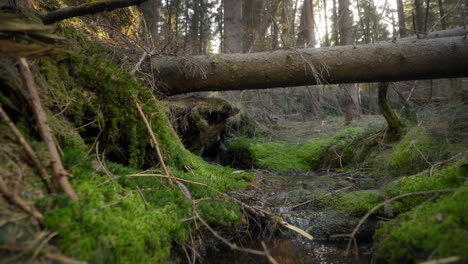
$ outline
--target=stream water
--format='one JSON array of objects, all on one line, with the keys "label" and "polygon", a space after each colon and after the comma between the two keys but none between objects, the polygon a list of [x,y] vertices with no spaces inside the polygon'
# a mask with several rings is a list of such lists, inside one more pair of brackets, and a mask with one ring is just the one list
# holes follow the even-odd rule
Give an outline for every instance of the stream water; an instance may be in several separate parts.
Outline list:
[{"label": "stream water", "polygon": [[[368,224],[360,234],[358,238],[358,254],[346,256],[347,240],[329,238],[335,234],[349,233],[355,225],[358,220],[343,213],[320,205],[324,197],[341,193],[359,190],[373,191],[379,184],[371,178],[362,176],[357,173],[339,173],[323,172],[298,175],[262,175],[263,179],[259,187],[241,194],[247,197],[254,197],[258,204],[280,215],[289,223],[306,231],[314,236],[314,240],[310,241],[292,231],[274,232],[267,228],[258,232],[253,236],[236,243],[244,247],[262,250],[261,241],[265,242],[272,256],[280,263],[371,263],[370,243],[373,227],[372,223]],[[264,257],[231,250],[221,246],[218,250],[209,253],[207,263],[268,263],[268,260]]]}]

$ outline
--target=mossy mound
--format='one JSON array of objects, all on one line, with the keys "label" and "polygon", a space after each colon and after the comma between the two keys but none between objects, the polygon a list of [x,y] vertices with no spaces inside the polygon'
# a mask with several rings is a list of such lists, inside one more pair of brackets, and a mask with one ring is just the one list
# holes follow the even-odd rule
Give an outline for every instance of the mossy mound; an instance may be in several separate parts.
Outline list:
[{"label": "mossy mound", "polygon": [[375,242],[374,247],[377,258],[384,260],[388,263],[414,263],[432,258],[436,259],[457,256],[461,258],[459,263],[466,263],[468,260],[468,224],[467,207],[466,202],[468,198],[468,189],[465,187],[453,194],[446,194],[431,202],[426,202],[407,213],[399,215],[397,218],[381,226],[376,232],[374,238]]},{"label": "mossy mound", "polygon": [[[32,69],[36,69],[35,76],[51,127],[60,147],[64,153],[63,158],[66,168],[74,175],[70,180],[79,198],[78,202],[70,203],[64,195],[51,196],[35,201],[37,206],[45,215],[45,226],[58,234],[52,241],[67,255],[78,259],[96,263],[156,263],[176,261],[169,256],[175,243],[183,243],[195,228],[192,221],[181,221],[192,218],[195,211],[212,225],[231,226],[239,222],[242,216],[238,206],[220,196],[218,192],[242,189],[253,176],[247,173],[232,174],[233,169],[207,163],[184,148],[168,119],[168,110],[156,99],[154,95],[129,73],[125,60],[118,54],[113,54],[103,47],[86,40],[75,32],[62,27],[61,32],[71,40],[73,52],[40,58],[33,61]],[[47,154],[32,123],[31,113],[21,84],[15,85],[14,78],[6,80],[2,78],[2,83],[8,88],[0,90],[0,99],[9,113],[39,154],[42,161],[47,161]],[[167,179],[155,177],[127,177],[143,169],[153,169],[153,173],[159,174],[160,161],[151,142],[150,135],[136,106],[139,103],[159,143],[165,162],[174,176],[201,184],[189,183],[185,184],[193,197],[193,201],[187,200],[178,187],[169,183]],[[112,174],[105,174],[101,165],[95,166],[96,160],[95,151]]]},{"label": "mossy mound", "polygon": [[[312,139],[306,142],[298,144],[294,144],[285,142],[261,142],[261,140],[255,140],[243,137],[237,139],[229,145],[228,149],[229,157],[235,162],[241,159],[248,161],[250,158],[250,163],[257,167],[269,169],[282,173],[297,169],[303,172],[331,165],[337,162],[344,166],[349,165],[355,156],[354,153],[353,143],[363,138],[372,132],[364,128],[356,127],[358,128],[350,128],[342,130],[331,136]],[[329,159],[330,152],[335,153],[335,159]]]},{"label": "mossy mound", "polygon": [[393,182],[386,186],[386,191],[389,197],[393,197],[407,193],[454,188],[457,192],[448,194],[444,193],[411,196],[396,201],[392,203],[393,212],[399,214],[397,218],[383,224],[377,230],[374,237],[375,242],[374,246],[377,257],[391,263],[414,262],[422,261],[430,258],[441,258],[455,256],[461,257],[463,263],[468,260],[468,249],[467,245],[468,229],[468,222],[466,201],[468,197],[468,189],[466,188],[468,171],[464,164],[468,163],[468,156],[440,169],[435,169],[431,176],[430,169],[413,176],[404,177]]},{"label": "mossy mound", "polygon": [[388,170],[393,175],[409,175],[414,174],[429,168],[431,163],[449,158],[450,153],[448,149],[447,143],[442,141],[443,139],[432,136],[429,130],[423,127],[413,127],[405,134],[401,141],[396,144],[393,151],[389,157],[388,162]]}]

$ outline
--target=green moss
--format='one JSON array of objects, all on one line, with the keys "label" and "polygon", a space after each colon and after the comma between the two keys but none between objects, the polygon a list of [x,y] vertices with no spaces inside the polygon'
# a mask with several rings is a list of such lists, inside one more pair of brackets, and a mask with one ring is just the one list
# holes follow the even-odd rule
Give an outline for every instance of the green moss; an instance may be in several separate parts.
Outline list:
[{"label": "green moss", "polygon": [[[45,104],[54,113],[61,111],[61,115],[49,114],[50,122],[56,136],[65,153],[63,158],[66,168],[75,176],[70,180],[80,198],[78,202],[70,203],[62,194],[53,199],[37,202],[40,208],[47,212],[45,223],[48,228],[58,233],[57,244],[67,255],[95,263],[159,263],[169,261],[170,251],[174,242],[183,243],[193,229],[190,222],[182,223],[181,219],[192,217],[194,208],[212,224],[230,226],[240,221],[240,212],[237,205],[219,198],[218,191],[222,192],[244,188],[253,175],[246,173],[233,174],[233,169],[207,163],[184,148],[168,120],[166,108],[155,98],[153,94],[132,77],[125,65],[119,65],[106,59],[108,52],[101,47],[87,42],[72,31],[61,29],[66,35],[75,38],[74,53],[39,59],[36,63],[48,89],[42,94]],[[200,199],[195,206],[187,200],[176,185],[169,184],[167,179],[152,177],[126,177],[142,168],[158,167],[160,163],[153,147],[150,143],[150,135],[136,107],[136,101],[140,104],[158,141],[165,161],[174,176],[208,185],[216,190],[197,184],[185,184],[195,199]],[[104,161],[115,178],[107,183],[108,175],[96,172],[91,159],[84,154],[96,140],[100,142],[99,149],[104,151],[115,162]],[[148,206],[143,201],[136,188],[141,189]]]},{"label": "green moss", "polygon": [[229,68],[230,72],[233,73],[237,72],[238,68],[238,66],[234,64],[232,65],[230,65]]},{"label": "green moss", "polygon": [[426,202],[414,210],[404,214],[389,222],[382,225],[376,232],[374,238],[375,242],[374,247],[376,256],[380,259],[384,259],[387,263],[402,263],[417,262],[425,260],[430,256],[435,259],[456,256],[461,258],[460,264],[468,261],[468,219],[466,203],[468,196],[468,189],[464,188],[454,194],[450,194],[442,196],[434,202]]},{"label": "green moss", "polygon": [[[250,139],[242,137],[230,144],[229,149],[232,151],[247,151],[250,153],[255,165],[259,167],[271,169],[280,172],[286,172],[294,169],[298,169],[302,171],[307,171],[329,164],[330,161],[324,153],[331,148],[336,148],[343,152],[346,152],[347,158],[353,158],[354,149],[350,147],[351,143],[369,134],[369,131],[363,128],[348,128],[328,137],[316,138],[300,144],[293,144],[285,142],[260,142]],[[346,162],[343,158],[342,162]]]},{"label": "green moss", "polygon": [[356,191],[347,193],[339,197],[338,201],[337,201],[331,206],[341,211],[345,211],[354,216],[364,216],[367,212],[378,204],[383,201],[381,194],[378,190],[365,190],[361,191]]},{"label": "green moss", "polygon": [[291,63],[294,61],[294,55],[290,54],[288,54],[287,56],[287,60],[290,64]]},{"label": "green moss", "polygon": [[414,174],[430,167],[428,162],[432,162],[442,160],[448,158],[447,144],[431,136],[428,130],[423,127],[416,127],[409,130],[407,134],[403,138],[395,147],[389,158],[388,163],[389,170],[392,175]]},{"label": "green moss", "polygon": [[[403,177],[393,182],[386,186],[386,191],[389,197],[394,197],[405,193],[425,191],[451,188],[455,188],[461,185],[466,179],[466,175],[468,175],[468,170],[460,166],[462,164],[468,162],[468,157],[465,158],[442,168],[434,170],[432,176],[430,176],[430,170],[427,170],[416,175]],[[399,213],[408,211],[431,197],[433,195],[419,195],[417,196],[413,196],[396,201],[393,204],[394,212]]]}]

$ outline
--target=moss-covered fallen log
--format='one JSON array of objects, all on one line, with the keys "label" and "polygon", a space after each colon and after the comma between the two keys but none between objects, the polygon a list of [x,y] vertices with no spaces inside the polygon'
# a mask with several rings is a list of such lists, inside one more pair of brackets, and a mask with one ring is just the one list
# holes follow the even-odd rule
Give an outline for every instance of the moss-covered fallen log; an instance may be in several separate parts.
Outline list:
[{"label": "moss-covered fallen log", "polygon": [[306,85],[390,81],[397,81],[421,79],[451,78],[468,76],[468,69],[465,64],[468,59],[468,41],[463,37],[408,41],[352,46],[301,49],[297,50],[279,50],[275,51],[245,54],[227,54],[187,57],[157,57],[152,60],[155,75],[159,76],[162,82],[167,84],[167,94],[178,94],[190,92],[228,90],[236,90],[257,89]]}]

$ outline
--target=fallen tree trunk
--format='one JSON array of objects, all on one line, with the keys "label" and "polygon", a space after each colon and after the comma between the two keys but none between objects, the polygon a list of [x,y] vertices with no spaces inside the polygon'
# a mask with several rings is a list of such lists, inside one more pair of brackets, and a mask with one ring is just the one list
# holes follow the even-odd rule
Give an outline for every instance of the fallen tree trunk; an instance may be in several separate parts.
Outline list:
[{"label": "fallen tree trunk", "polygon": [[41,19],[44,24],[50,24],[66,19],[74,17],[87,15],[94,14],[102,12],[111,11],[115,9],[122,8],[135,5],[139,5],[147,0],[97,0],[99,1],[94,1],[77,6],[72,6],[59,9],[52,11],[41,16]]},{"label": "fallen tree trunk", "polygon": [[405,41],[412,40],[425,39],[446,38],[458,36],[463,36],[468,35],[468,28],[464,27],[460,27],[452,29],[430,32],[425,34],[419,34],[417,37],[416,35],[399,39],[399,41]]},{"label": "fallen tree trunk", "polygon": [[152,63],[155,75],[159,76],[166,89],[166,93],[171,95],[191,92],[258,89],[323,84],[376,82],[385,81],[398,81],[422,79],[452,78],[468,76],[468,68],[465,63],[468,59],[468,41],[463,37],[454,37],[425,40],[405,41],[394,43],[387,43],[353,46],[343,46],[294,50],[282,50],[267,52],[244,54],[224,54],[204,56],[182,57],[161,57],[153,58]]}]

